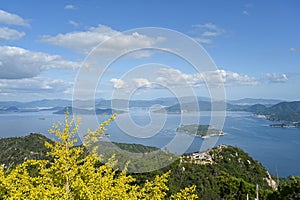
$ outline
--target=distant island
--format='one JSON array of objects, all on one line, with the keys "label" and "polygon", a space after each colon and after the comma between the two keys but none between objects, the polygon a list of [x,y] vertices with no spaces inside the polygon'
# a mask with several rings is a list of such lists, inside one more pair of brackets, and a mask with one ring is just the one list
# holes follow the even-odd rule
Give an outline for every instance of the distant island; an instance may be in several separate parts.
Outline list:
[{"label": "distant island", "polygon": [[285,123],[271,124],[270,123],[270,127],[281,128],[299,128],[299,122],[290,124]]},{"label": "distant island", "polygon": [[207,138],[213,136],[219,136],[224,135],[223,131],[215,128],[213,126],[207,125],[192,124],[190,125],[182,125],[175,130],[178,132],[184,132],[191,135],[198,136],[203,138]]},{"label": "distant island", "polygon": [[255,114],[260,115],[262,115],[266,117],[266,119],[273,121],[279,121],[300,122],[300,101],[296,101],[292,102],[282,102],[274,105],[270,107],[266,107],[263,109],[258,110],[260,111],[255,112]]},{"label": "distant island", "polygon": [[96,110],[84,109],[74,108],[70,107],[66,107],[62,109],[52,113],[55,114],[65,114],[68,109],[68,111],[70,114],[74,114],[72,113],[75,112],[78,114],[82,114],[85,115],[94,114],[94,113],[98,115],[110,115],[114,113],[118,113],[119,114],[124,113],[124,111],[116,110],[109,108],[102,109],[98,108]]},{"label": "distant island", "polygon": [[[244,105],[234,104],[222,102],[217,102],[199,101],[197,102],[193,102],[178,104],[180,103],[170,106],[162,108],[164,109],[159,109],[153,112],[161,113],[162,112],[166,112],[170,114],[178,114],[201,111],[212,111],[212,105],[214,105],[214,111],[224,111],[224,104],[227,111],[237,111],[250,112],[254,114],[255,116],[267,119],[267,120],[281,122],[290,122],[295,125],[284,126],[286,125],[281,126],[284,128],[296,127],[299,128],[300,126],[300,101],[286,102],[281,102],[274,105],[268,105],[270,104],[265,105],[261,104],[248,105]],[[279,127],[283,124],[278,125],[276,123],[273,127]]]},{"label": "distant island", "polygon": [[290,128],[291,126],[287,124],[283,123],[279,124],[273,124],[269,125],[272,127],[283,128]]}]

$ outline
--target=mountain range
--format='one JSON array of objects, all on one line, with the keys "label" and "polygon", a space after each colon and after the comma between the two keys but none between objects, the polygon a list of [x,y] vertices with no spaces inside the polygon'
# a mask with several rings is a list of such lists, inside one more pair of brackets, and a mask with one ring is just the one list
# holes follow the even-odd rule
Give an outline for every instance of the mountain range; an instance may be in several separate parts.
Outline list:
[{"label": "mountain range", "polygon": [[[161,98],[150,100],[134,100],[114,99],[112,100],[98,99],[94,101],[80,101],[78,100],[73,102],[77,107],[72,107],[72,101],[59,99],[51,100],[43,100],[27,102],[5,101],[0,102],[0,114],[15,112],[28,112],[51,111],[55,114],[65,114],[67,107],[71,113],[74,111],[79,114],[94,114],[92,113],[108,115],[116,112],[121,113],[128,111],[129,108],[148,108],[157,105],[164,107],[154,110],[154,112],[163,112],[179,114],[183,112],[206,111],[211,111],[213,106],[215,111],[224,110],[225,106],[227,111],[242,111],[251,112],[257,115],[264,115],[267,119],[275,121],[283,121],[300,122],[300,101],[284,102],[274,99],[254,99],[248,98],[237,100],[228,100],[227,102],[219,101],[211,102],[209,98],[203,97],[182,97],[178,99],[174,97],[170,98]],[[96,108],[89,107],[90,103],[94,102]]]},{"label": "mountain range", "polygon": [[[118,99],[108,100],[104,99],[88,100],[74,100],[75,103],[81,107],[84,107],[92,102],[94,103],[95,107],[104,108],[110,108],[112,103],[116,105],[120,104],[125,106],[129,105],[129,107],[148,107],[153,105],[158,104],[162,106],[170,106],[180,102],[183,103],[188,103],[195,100],[195,97],[182,97],[178,98],[174,97],[167,98],[160,98],[148,100],[130,100],[130,101],[123,99]],[[0,101],[0,110],[6,109],[13,106],[17,107],[19,109],[35,109],[37,110],[45,108],[57,107],[61,107],[72,106],[72,100],[56,99],[46,99],[40,100],[27,102],[9,101]],[[260,99],[244,98],[246,99],[234,100],[228,100],[227,102],[231,104],[238,105],[251,105],[258,104],[269,105],[273,105],[277,103],[282,102],[282,100],[268,99]],[[210,102],[210,98],[204,97],[196,97],[197,101],[203,101]]]}]

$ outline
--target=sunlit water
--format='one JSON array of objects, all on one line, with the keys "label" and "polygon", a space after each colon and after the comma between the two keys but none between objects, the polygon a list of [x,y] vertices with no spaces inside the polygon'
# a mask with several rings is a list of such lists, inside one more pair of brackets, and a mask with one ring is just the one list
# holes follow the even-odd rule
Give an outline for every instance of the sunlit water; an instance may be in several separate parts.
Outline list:
[{"label": "sunlit water", "polygon": [[[255,159],[259,161],[269,170],[271,174],[276,174],[276,170],[280,176],[296,175],[300,175],[300,129],[294,128],[273,128],[268,125],[274,123],[254,116],[250,113],[242,112],[227,112],[227,114],[223,130],[225,135],[217,138],[217,144],[226,144],[239,147],[251,155]],[[115,142],[132,143],[137,143],[167,149],[173,152],[178,152],[183,145],[191,143],[185,151],[190,152],[199,151],[203,142],[202,138],[189,136],[183,133],[178,133],[174,130],[182,123],[188,123],[188,119],[194,119],[198,116],[192,114],[185,119],[185,122],[181,122],[181,115],[173,114],[168,114],[163,128],[157,133],[155,133],[150,137],[143,135],[143,131],[139,133],[124,133],[115,122],[108,128],[107,132],[110,136],[108,139]],[[54,137],[48,134],[48,130],[55,122],[64,120],[64,115],[55,115],[50,112],[38,112],[34,113],[22,113],[0,114],[0,137],[22,136],[31,133],[41,133],[49,137]],[[144,126],[150,129],[152,128],[146,125],[150,122],[150,118],[145,111],[141,110],[135,112],[131,112],[133,121],[138,125],[142,127]],[[210,120],[210,113],[203,112],[199,120],[201,124],[208,124]],[[89,122],[89,118],[93,118],[93,116],[84,116],[82,126],[84,131],[88,128],[94,128]],[[107,116],[101,116],[97,119],[101,122],[109,117]],[[159,117],[160,114],[155,114],[154,117]],[[119,115],[119,120],[122,120],[122,115]],[[177,140],[174,142],[175,135]]]}]

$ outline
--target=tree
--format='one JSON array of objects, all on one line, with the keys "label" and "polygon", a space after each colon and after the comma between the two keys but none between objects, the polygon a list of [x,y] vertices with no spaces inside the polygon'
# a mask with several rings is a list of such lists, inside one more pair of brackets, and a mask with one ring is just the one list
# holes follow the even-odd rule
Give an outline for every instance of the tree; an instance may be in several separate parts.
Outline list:
[{"label": "tree", "polygon": [[[69,114],[67,110],[64,123],[57,123],[49,132],[57,136],[58,140],[52,144],[46,142],[46,145],[49,149],[48,156],[52,159],[48,160],[28,160],[9,172],[5,172],[4,167],[0,167],[0,199],[65,199],[69,200],[74,199],[142,199],[157,200],[167,198],[168,187],[166,185],[170,172],[157,176],[151,181],[147,181],[141,185],[137,185],[134,178],[126,174],[126,169],[119,171],[113,168],[117,162],[114,156],[109,159],[105,164],[99,164],[100,160],[96,153],[96,148],[86,156],[84,146],[75,146],[76,140],[75,135],[78,130],[79,118],[76,124],[74,118],[69,119]],[[97,141],[98,136],[104,134],[105,128],[117,115],[112,115],[112,117],[101,124],[97,130],[93,131],[89,130],[85,138],[85,145],[90,146]],[[195,190],[195,185],[170,196],[171,199],[196,199],[197,195],[194,194]]]},{"label": "tree", "polygon": [[290,199],[300,199],[300,176],[294,177],[293,176],[289,177],[289,179],[290,180],[280,185],[277,191],[275,191],[267,197],[269,198],[267,199],[276,199],[281,200]]}]

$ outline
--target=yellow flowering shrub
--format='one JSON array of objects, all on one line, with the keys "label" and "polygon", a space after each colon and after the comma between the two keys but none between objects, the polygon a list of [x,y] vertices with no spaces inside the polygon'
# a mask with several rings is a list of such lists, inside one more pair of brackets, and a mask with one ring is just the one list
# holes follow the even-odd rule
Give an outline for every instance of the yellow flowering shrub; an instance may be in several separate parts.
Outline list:
[{"label": "yellow flowering shrub", "polygon": [[[57,123],[49,132],[56,135],[60,139],[52,144],[48,143],[45,144],[50,150],[48,154],[52,159],[48,160],[28,160],[14,169],[8,172],[5,171],[3,166],[0,166],[0,199],[37,199],[41,200],[52,199],[96,199],[133,200],[144,199],[153,200],[166,199],[166,192],[169,190],[166,184],[170,172],[156,177],[154,180],[145,182],[143,186],[137,185],[133,177],[126,174],[126,168],[121,172],[114,169],[117,160],[113,157],[104,164],[99,166],[99,160],[94,151],[84,156],[84,147],[80,146],[75,146],[76,140],[73,136],[77,133],[79,123],[75,123],[73,118],[69,120],[69,115],[67,111],[64,123]],[[99,135],[104,134],[105,128],[116,116],[112,114],[112,117],[101,124],[99,128],[95,131],[88,130],[88,134],[85,138],[85,145],[89,146],[93,142],[97,141]],[[184,188],[181,192],[171,196],[170,199],[196,199],[197,197],[194,193],[196,187]]]}]

